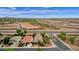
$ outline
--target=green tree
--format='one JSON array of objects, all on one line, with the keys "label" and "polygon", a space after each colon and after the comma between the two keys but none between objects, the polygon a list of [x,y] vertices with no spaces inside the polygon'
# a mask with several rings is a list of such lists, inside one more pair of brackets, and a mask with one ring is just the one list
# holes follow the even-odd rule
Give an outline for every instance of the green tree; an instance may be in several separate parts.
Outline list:
[{"label": "green tree", "polygon": [[48,34],[46,33],[44,37],[44,42],[49,44],[50,42],[50,38]]},{"label": "green tree", "polygon": [[17,34],[21,36],[22,36],[26,35],[26,31],[21,29],[16,29]]},{"label": "green tree", "polygon": [[65,32],[61,32],[59,35],[59,39],[60,38],[65,41],[66,39],[66,33]]},{"label": "green tree", "polygon": [[24,29],[24,33],[27,33],[26,29],[25,31]]},{"label": "green tree", "polygon": [[44,43],[50,43],[50,41],[51,37],[46,33],[42,32],[44,33],[41,33],[41,35],[43,39]]},{"label": "green tree", "polygon": [[42,37],[44,38],[44,37],[46,33],[42,32],[44,33],[41,33]]},{"label": "green tree", "polygon": [[44,42],[43,41],[39,41],[38,43],[40,46],[44,46]]},{"label": "green tree", "polygon": [[11,37],[5,37],[3,41],[5,45],[6,44],[9,44],[10,38]]},{"label": "green tree", "polygon": [[75,40],[76,37],[69,37],[69,42],[70,40],[71,44],[74,44]]}]

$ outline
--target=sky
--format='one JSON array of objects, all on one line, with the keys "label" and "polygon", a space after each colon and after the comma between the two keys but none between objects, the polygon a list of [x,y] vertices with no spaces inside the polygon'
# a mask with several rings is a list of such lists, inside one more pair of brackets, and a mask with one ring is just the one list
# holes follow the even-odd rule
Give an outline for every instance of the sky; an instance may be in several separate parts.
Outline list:
[{"label": "sky", "polygon": [[79,18],[79,7],[0,7],[0,17],[7,17],[20,18]]}]

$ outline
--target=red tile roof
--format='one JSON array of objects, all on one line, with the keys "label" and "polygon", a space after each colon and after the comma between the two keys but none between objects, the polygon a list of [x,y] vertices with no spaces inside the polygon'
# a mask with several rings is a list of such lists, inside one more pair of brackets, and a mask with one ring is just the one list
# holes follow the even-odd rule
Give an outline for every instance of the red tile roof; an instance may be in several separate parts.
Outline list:
[{"label": "red tile roof", "polygon": [[33,40],[32,36],[26,36],[22,39],[23,43],[33,42],[31,41]]}]

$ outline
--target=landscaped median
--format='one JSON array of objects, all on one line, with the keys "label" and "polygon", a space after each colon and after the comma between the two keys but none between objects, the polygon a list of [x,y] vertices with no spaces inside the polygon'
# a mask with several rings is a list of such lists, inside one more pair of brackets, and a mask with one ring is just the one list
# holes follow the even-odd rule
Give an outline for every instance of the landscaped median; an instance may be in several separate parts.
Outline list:
[{"label": "landscaped median", "polygon": [[76,50],[79,50],[79,38],[78,40],[79,36],[78,35],[74,36],[75,35],[68,35],[67,33],[63,32],[61,32],[58,36],[59,39],[67,45],[70,49],[78,51]]}]

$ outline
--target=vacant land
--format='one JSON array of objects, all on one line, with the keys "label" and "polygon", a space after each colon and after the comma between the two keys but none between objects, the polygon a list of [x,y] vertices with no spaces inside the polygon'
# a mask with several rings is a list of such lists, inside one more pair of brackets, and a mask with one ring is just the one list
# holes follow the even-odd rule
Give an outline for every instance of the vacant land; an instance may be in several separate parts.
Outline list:
[{"label": "vacant land", "polygon": [[32,29],[31,30],[41,29],[41,27],[40,26],[36,26],[31,24],[27,22],[21,22],[19,23],[21,27],[21,28],[26,29],[30,29],[28,30]]},{"label": "vacant land", "polygon": [[27,18],[28,19],[24,18],[9,18],[5,19],[7,18],[3,18],[1,19],[0,20],[0,29],[12,29],[21,28],[28,29],[39,30],[37,29],[42,30],[78,30],[79,28],[79,20],[74,18],[75,19],[71,19],[65,18],[67,19],[63,18],[59,18],[53,19],[48,18],[50,19],[41,19]]},{"label": "vacant land", "polygon": [[[60,20],[55,20],[43,19],[44,20],[38,20],[40,24],[41,23],[48,26],[49,28],[49,30],[72,30],[79,29],[79,22],[78,24],[79,20],[74,20],[76,19],[72,20],[67,19],[69,20],[66,19],[65,21],[64,19]],[[51,28],[50,29],[50,27],[51,27]]]},{"label": "vacant land", "polygon": [[0,25],[0,30],[14,30],[18,28],[18,26],[15,22],[14,24],[6,24]]}]

